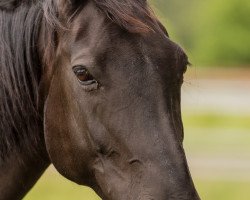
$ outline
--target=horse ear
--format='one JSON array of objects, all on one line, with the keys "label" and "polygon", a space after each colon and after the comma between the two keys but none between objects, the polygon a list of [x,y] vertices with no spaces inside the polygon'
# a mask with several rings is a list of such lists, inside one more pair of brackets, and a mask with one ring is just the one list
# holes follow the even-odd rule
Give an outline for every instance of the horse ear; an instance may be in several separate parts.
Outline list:
[{"label": "horse ear", "polygon": [[16,8],[20,2],[20,0],[0,0],[0,9],[5,10],[12,10]]}]

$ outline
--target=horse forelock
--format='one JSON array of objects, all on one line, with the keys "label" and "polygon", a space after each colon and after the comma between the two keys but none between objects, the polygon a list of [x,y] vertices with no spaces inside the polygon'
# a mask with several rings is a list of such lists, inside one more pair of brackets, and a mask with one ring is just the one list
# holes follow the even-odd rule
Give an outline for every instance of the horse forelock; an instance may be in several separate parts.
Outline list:
[{"label": "horse forelock", "polygon": [[[58,17],[58,13],[61,9],[62,14],[68,19],[72,19],[75,13],[74,11],[83,6],[88,1],[94,2],[96,6],[112,20],[112,21],[128,31],[134,33],[144,33],[150,31],[161,30],[158,23],[158,20],[149,6],[146,0],[77,0],[79,1],[64,0],[62,1],[50,0],[43,1],[43,5],[45,16],[48,22],[49,23],[58,27],[62,27],[60,20]],[[72,2],[77,2],[75,7]]]},{"label": "horse forelock", "polygon": [[[56,33],[54,32],[67,30],[78,11],[85,5],[87,1],[91,1],[94,2],[98,9],[106,15],[113,22],[129,32],[143,34],[152,31],[160,32],[164,34],[164,35],[168,35],[166,31],[163,26],[159,24],[157,19],[153,12],[149,6],[146,0],[60,0],[46,0],[42,2],[43,11],[46,24],[45,23],[46,34],[44,40],[46,40],[46,46],[44,51],[43,60],[46,65],[52,65],[53,59],[55,57],[56,37]],[[75,3],[77,5],[71,5]]]},{"label": "horse forelock", "polygon": [[130,32],[135,33],[146,33],[144,32],[159,30],[160,28],[158,25],[157,20],[153,12],[150,8],[145,0],[93,0],[100,9],[114,22]]}]

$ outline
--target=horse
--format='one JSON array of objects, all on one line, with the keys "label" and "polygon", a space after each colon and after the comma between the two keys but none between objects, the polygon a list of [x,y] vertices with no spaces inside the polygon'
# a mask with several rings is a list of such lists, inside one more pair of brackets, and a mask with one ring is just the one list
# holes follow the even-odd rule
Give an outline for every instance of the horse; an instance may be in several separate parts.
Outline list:
[{"label": "horse", "polygon": [[53,164],[59,173],[75,183],[91,187],[102,199],[109,200],[196,200],[200,199],[190,174],[183,146],[183,128],[181,116],[181,88],[183,77],[189,63],[187,55],[181,47],[170,39],[167,31],[154,14],[146,0],[0,0],[0,140],[0,200],[17,200],[23,198],[42,175],[49,165]]}]

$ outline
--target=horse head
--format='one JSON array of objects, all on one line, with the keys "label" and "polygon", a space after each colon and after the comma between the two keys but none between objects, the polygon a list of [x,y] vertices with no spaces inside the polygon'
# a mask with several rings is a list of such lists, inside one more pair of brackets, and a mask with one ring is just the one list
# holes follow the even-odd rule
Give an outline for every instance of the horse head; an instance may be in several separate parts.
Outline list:
[{"label": "horse head", "polygon": [[[145,0],[86,0],[70,1],[46,1],[45,6],[45,12],[50,28],[43,27],[44,39],[46,35],[46,30],[55,27],[53,37],[57,39],[54,45],[54,54],[47,55],[54,60],[45,66],[42,85],[45,92],[44,122],[46,146],[52,163],[63,176],[79,184],[91,186],[103,199],[118,200],[136,199],[153,200],[179,199],[192,200],[199,199],[190,175],[183,147],[183,129],[181,117],[180,96],[183,75],[187,67],[188,59],[185,53],[177,44],[170,40],[164,27],[151,12]],[[44,50],[48,49],[49,44],[42,40]],[[57,12],[57,18],[50,21],[52,14]]]}]

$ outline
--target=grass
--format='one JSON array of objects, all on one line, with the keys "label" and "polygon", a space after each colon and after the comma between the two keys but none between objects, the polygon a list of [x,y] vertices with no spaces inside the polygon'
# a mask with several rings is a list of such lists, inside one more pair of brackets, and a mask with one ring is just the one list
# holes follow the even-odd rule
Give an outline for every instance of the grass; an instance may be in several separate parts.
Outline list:
[{"label": "grass", "polygon": [[64,178],[56,172],[54,168],[50,167],[35,186],[31,191],[24,199],[25,200],[79,200],[100,200],[100,199],[94,192],[94,191],[86,187],[80,186]]},{"label": "grass", "polygon": [[197,184],[197,190],[198,190],[202,200],[249,200],[250,194],[249,188],[250,182],[244,181],[228,181],[222,180],[218,181],[204,180],[198,180],[196,184]]},{"label": "grass", "polygon": [[216,153],[217,154],[241,154],[247,152],[250,156],[250,136],[249,132],[250,128],[250,115],[243,116],[239,115],[227,115],[211,113],[205,113],[193,114],[184,112],[183,119],[185,130],[185,137],[184,144],[186,148],[191,154],[195,152],[207,153],[212,154]]},{"label": "grass", "polygon": [[184,126],[188,128],[192,127],[199,128],[206,128],[212,129],[210,128],[222,129],[220,128],[227,129],[250,129],[250,115],[233,115],[214,113],[207,113],[209,112],[204,113],[192,114],[189,112],[184,112],[183,116]]},{"label": "grass", "polygon": [[[188,156],[191,157],[194,155],[204,156],[224,158],[226,157],[234,159],[234,158],[249,159],[250,153],[250,136],[249,132],[250,128],[250,116],[244,116],[226,115],[206,112],[195,114],[188,112],[184,112],[183,118],[185,130],[185,140],[184,145]],[[200,176],[194,171],[193,175],[195,183],[200,195],[203,200],[239,200],[248,200],[250,196],[250,191],[249,189],[250,181],[247,177],[243,179],[239,177],[230,178],[231,170],[226,178],[224,172],[222,177],[219,173],[215,173],[214,177],[209,175],[207,176]],[[63,178],[54,170],[50,168],[33,189],[24,199],[29,200],[100,200],[93,191],[85,187],[79,186]],[[201,170],[210,170],[208,174],[213,174],[213,169],[197,169],[204,174],[208,173]]]}]

